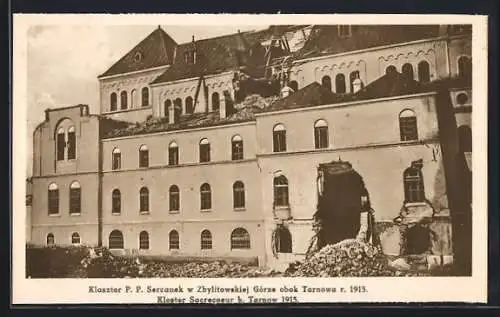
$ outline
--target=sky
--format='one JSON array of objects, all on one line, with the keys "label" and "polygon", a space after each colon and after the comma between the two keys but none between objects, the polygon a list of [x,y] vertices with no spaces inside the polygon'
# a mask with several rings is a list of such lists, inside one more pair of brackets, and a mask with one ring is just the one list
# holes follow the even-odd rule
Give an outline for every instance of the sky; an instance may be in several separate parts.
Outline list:
[{"label": "sky", "polygon": [[[97,114],[99,110],[98,76],[158,27],[158,25],[130,26],[82,25],[40,25],[30,27],[28,32],[27,69],[27,82],[28,86],[27,97],[28,106],[27,119],[27,144],[28,157],[26,169],[27,176],[32,176],[32,134],[36,126],[44,120],[44,109],[53,108],[82,104],[88,104],[92,113]],[[191,42],[193,34],[198,39],[207,38],[242,31],[265,28],[263,25],[245,26],[161,26],[177,43]]]}]

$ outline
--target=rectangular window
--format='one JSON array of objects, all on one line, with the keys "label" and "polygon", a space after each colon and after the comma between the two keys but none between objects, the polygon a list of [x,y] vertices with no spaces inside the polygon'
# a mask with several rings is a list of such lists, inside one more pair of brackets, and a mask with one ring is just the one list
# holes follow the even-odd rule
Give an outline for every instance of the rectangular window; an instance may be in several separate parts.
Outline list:
[{"label": "rectangular window", "polygon": [[113,153],[112,158],[112,168],[113,170],[117,170],[121,168],[121,153]]},{"label": "rectangular window", "polygon": [[49,190],[48,193],[48,211],[49,215],[52,214],[59,214],[59,193],[58,189],[54,189],[56,190]]},{"label": "rectangular window", "polygon": [[173,166],[175,166],[179,164],[179,159],[178,148],[176,147],[173,147],[169,148],[169,158],[168,165]]},{"label": "rectangular window", "polygon": [[201,195],[201,209],[204,210],[210,210],[211,208],[211,193],[209,192],[202,192]]},{"label": "rectangular window", "polygon": [[75,159],[76,157],[76,137],[75,132],[68,132],[68,160]]},{"label": "rectangular window", "polygon": [[402,117],[398,120],[400,120],[400,131],[401,141],[409,141],[416,140],[418,139],[417,122],[417,118],[413,116],[411,117]]},{"label": "rectangular window", "polygon": [[57,160],[60,161],[65,159],[65,145],[66,147],[65,134],[63,133],[58,133],[56,143],[57,141]]},{"label": "rectangular window", "polygon": [[289,205],[288,194],[288,188],[283,186],[279,186],[275,187],[275,206],[285,207]]},{"label": "rectangular window", "polygon": [[170,193],[169,202],[169,210],[172,211],[179,211],[180,207],[180,200],[179,193]]},{"label": "rectangular window", "polygon": [[316,127],[315,130],[315,148],[319,149],[320,148],[327,148],[328,146],[328,127]]},{"label": "rectangular window", "polygon": [[148,167],[149,165],[149,151],[147,150],[142,150],[140,151],[139,152],[139,167]]},{"label": "rectangular window", "polygon": [[244,189],[236,189],[234,192],[234,199],[233,206],[235,209],[240,208],[244,208],[245,206],[245,194]]},{"label": "rectangular window", "polygon": [[243,141],[233,141],[232,144],[232,160],[242,160],[243,158]]},{"label": "rectangular window", "polygon": [[285,152],[286,150],[286,131],[274,131],[273,134],[273,148],[274,152]]},{"label": "rectangular window", "polygon": [[79,188],[71,188],[70,191],[70,214],[80,214],[81,212],[81,189]]},{"label": "rectangular window", "polygon": [[200,144],[200,162],[210,162],[210,144]]},{"label": "rectangular window", "polygon": [[146,214],[149,210],[149,195],[141,194],[140,197],[140,212],[146,212]]}]

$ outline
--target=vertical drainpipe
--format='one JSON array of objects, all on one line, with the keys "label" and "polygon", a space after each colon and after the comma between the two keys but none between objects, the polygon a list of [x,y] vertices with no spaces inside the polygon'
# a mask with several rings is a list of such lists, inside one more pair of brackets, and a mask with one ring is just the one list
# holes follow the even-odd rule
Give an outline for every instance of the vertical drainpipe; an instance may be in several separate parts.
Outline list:
[{"label": "vertical drainpipe", "polygon": [[100,125],[100,121],[98,121],[98,129],[99,127],[98,136],[98,189],[97,187],[98,193],[98,245],[100,248],[103,244],[103,225],[102,220],[103,216],[102,203],[102,194],[103,162],[103,152],[102,139]]}]

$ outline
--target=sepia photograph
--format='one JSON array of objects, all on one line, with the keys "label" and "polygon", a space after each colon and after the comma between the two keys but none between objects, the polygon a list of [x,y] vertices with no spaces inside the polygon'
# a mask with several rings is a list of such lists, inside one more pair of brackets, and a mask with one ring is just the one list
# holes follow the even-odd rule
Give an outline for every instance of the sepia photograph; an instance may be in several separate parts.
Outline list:
[{"label": "sepia photograph", "polygon": [[[18,245],[24,256],[23,279],[30,281],[108,279],[104,284],[86,284],[85,293],[127,293],[129,289],[153,294],[183,292],[183,285],[158,289],[152,285],[113,287],[110,281],[137,279],[223,279],[260,278],[277,282],[286,278],[328,278],[327,282],[345,278],[428,278],[465,277],[473,277],[473,210],[486,224],[487,210],[473,208],[473,121],[473,105],[485,113],[487,103],[478,104],[474,90],[473,23],[465,19],[456,23],[418,23],[364,24],[362,19],[314,23],[273,23],[240,24],[236,15],[230,24],[171,23],[168,18],[127,24],[124,16],[118,24],[65,23],[33,23],[25,26],[25,121],[14,121],[27,137],[18,144],[25,152],[25,192],[24,238]],[[294,292],[320,292],[318,288],[298,283]],[[273,287],[251,285],[256,293],[272,292]],[[365,293],[364,282],[357,284],[350,293]],[[212,284],[206,293],[224,293]],[[282,302],[294,302],[298,299],[280,297]]]}]

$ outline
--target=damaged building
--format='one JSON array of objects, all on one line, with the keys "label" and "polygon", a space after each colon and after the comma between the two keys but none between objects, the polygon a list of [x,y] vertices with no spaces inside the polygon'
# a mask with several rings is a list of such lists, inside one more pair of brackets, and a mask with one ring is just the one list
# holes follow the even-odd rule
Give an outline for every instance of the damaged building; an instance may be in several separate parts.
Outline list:
[{"label": "damaged building", "polygon": [[471,234],[471,132],[472,88],[471,27],[462,25],[279,25],[260,30],[177,43],[160,26],[97,78],[100,86],[100,114],[91,114],[87,105],[46,109],[46,119],[34,130],[33,175],[30,181],[30,243],[45,245],[89,244],[106,246],[121,253],[227,258],[256,257],[261,265],[279,268],[304,257],[309,251],[353,237],[378,244],[385,254],[430,263],[459,263],[461,274],[470,274]]}]

